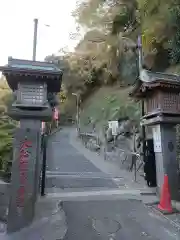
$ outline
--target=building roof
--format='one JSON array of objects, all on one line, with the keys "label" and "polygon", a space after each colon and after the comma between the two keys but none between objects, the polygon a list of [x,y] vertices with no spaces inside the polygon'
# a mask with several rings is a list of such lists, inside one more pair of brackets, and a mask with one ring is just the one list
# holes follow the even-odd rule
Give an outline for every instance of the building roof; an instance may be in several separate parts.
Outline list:
[{"label": "building roof", "polygon": [[8,64],[0,67],[0,70],[6,78],[11,89],[13,90],[17,89],[17,84],[19,80],[27,80],[31,78],[35,79],[36,81],[42,79],[46,82],[52,81],[51,82],[50,90],[53,92],[59,92],[60,90],[61,83],[62,77],[62,70],[58,68],[55,64],[46,62],[35,61],[18,59],[14,59],[11,57],[9,58],[8,59]]},{"label": "building roof", "polygon": [[145,97],[148,91],[151,91],[156,88],[164,88],[168,89],[175,90],[175,91],[180,90],[180,77],[179,75],[163,73],[158,72],[154,72],[144,69],[143,68],[140,72],[140,73],[139,77],[135,83],[131,92],[130,91],[130,96],[133,97],[137,98],[141,98]]},{"label": "building roof", "polygon": [[30,74],[33,72],[37,72],[37,74],[40,72],[55,74],[61,74],[62,71],[54,64],[53,63],[36,61],[27,60],[19,59],[14,59],[11,57],[9,57],[8,60],[8,64],[4,66],[0,67],[1,72],[2,71],[11,70],[15,72],[18,71],[24,73],[22,72],[26,72]]}]

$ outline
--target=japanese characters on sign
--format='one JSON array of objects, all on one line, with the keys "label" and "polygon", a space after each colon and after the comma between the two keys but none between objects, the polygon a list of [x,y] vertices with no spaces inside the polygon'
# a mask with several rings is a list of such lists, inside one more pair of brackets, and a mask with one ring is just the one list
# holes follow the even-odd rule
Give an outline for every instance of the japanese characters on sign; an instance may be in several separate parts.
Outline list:
[{"label": "japanese characters on sign", "polygon": [[153,126],[152,131],[153,129],[153,134],[154,148],[154,152],[162,152],[161,139],[161,130],[159,125],[155,126]]},{"label": "japanese characters on sign", "polygon": [[17,206],[21,208],[24,207],[25,197],[25,193],[26,189],[25,188],[27,184],[28,178],[28,166],[29,158],[30,154],[29,149],[32,148],[32,144],[31,142],[26,140],[21,144],[20,151],[19,168],[20,176],[19,178],[20,182],[18,191],[17,196]]}]

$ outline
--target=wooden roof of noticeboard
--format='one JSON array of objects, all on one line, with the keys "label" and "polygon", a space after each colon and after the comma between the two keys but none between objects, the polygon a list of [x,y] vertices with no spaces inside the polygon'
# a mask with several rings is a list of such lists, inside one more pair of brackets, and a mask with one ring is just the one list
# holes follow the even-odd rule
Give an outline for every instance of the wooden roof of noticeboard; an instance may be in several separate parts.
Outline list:
[{"label": "wooden roof of noticeboard", "polygon": [[144,98],[148,91],[152,91],[155,88],[164,88],[168,89],[169,88],[176,91],[179,89],[180,89],[180,76],[173,74],[162,73],[156,72],[152,72],[148,70],[144,69],[143,68],[141,72],[140,70],[140,75],[136,82],[135,83],[132,90],[129,94],[131,97],[138,98]]}]

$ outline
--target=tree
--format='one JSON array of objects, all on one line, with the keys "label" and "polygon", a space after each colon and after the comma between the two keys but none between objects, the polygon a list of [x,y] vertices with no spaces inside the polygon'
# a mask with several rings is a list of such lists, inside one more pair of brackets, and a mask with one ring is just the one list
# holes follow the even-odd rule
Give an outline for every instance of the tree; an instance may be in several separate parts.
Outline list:
[{"label": "tree", "polygon": [[[104,46],[103,52],[100,46],[101,51],[97,52],[96,50],[97,59],[101,61],[103,59],[104,65],[103,71],[105,78],[105,83],[108,82],[121,81],[121,75],[119,71],[119,67],[124,60],[125,55],[129,54],[129,51],[123,54],[125,49],[123,37],[125,36],[135,28],[136,29],[139,25],[137,13],[137,2],[134,0],[91,0],[87,1],[82,1],[77,7],[74,13],[76,19],[80,25],[88,30],[84,38],[80,43],[81,47],[85,42],[89,51],[93,52],[92,46],[88,43],[88,46],[87,42],[91,41],[91,45],[102,45]],[[134,69],[131,74],[134,75]]]},{"label": "tree", "polygon": [[7,111],[8,107],[12,102],[12,94],[5,79],[1,77],[0,82],[0,172],[3,177],[4,177],[7,173],[9,178],[10,176],[10,168],[13,156],[12,157],[13,147],[12,145],[13,141],[13,134],[17,123],[7,116]]},{"label": "tree", "polygon": [[140,33],[143,37],[143,46],[145,66],[155,71],[164,71],[171,64],[178,64],[180,60],[180,36],[179,32],[180,28],[178,24],[180,16],[180,12],[179,8],[180,0],[154,0],[150,1],[144,0],[83,0],[79,2],[73,14],[79,26],[85,30],[85,34],[72,54],[67,51],[61,51],[62,56],[50,56],[49,61],[57,62],[65,65],[64,78],[64,89],[66,92],[66,104],[71,101],[72,92],[78,92],[81,96],[83,101],[97,88],[102,85],[118,83],[122,87],[134,83],[138,75],[138,62],[137,56],[134,50],[137,37]]}]

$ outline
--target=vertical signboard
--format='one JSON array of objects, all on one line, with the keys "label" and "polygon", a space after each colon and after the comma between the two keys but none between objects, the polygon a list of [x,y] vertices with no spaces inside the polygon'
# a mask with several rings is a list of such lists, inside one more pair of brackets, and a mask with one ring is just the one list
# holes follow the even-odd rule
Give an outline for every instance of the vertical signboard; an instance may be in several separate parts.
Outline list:
[{"label": "vertical signboard", "polygon": [[162,148],[161,143],[162,139],[161,141],[161,132],[160,125],[155,125],[155,127],[154,125],[152,129],[153,131],[153,137],[154,147],[154,151],[155,153],[162,152]]},{"label": "vertical signboard", "polygon": [[35,182],[37,178],[35,176],[36,172],[35,170],[36,166],[38,138],[38,131],[33,129],[17,129],[15,135],[13,160],[12,169],[12,173],[11,186],[9,207],[8,220],[8,224],[7,228],[8,232],[13,232],[18,230],[29,224],[32,220],[34,216],[35,202],[35,198],[36,184]]},{"label": "vertical signboard", "polygon": [[112,130],[112,135],[115,136],[118,134],[118,128],[119,126],[118,121],[109,121],[109,128],[113,129]]},{"label": "vertical signboard", "polygon": [[46,126],[45,122],[42,121],[41,130],[41,134],[44,134],[45,132],[45,126]]}]

